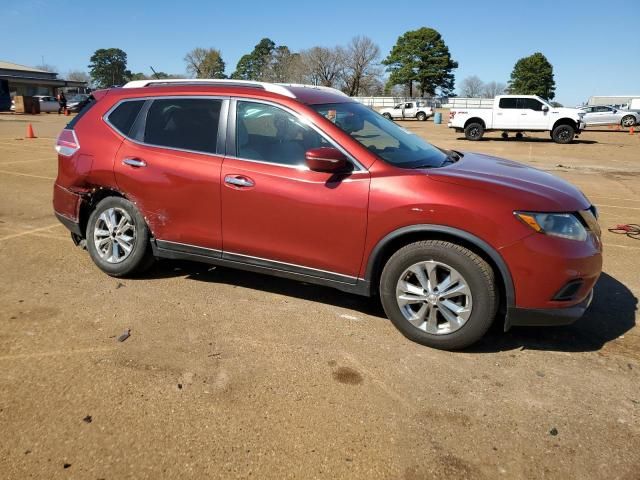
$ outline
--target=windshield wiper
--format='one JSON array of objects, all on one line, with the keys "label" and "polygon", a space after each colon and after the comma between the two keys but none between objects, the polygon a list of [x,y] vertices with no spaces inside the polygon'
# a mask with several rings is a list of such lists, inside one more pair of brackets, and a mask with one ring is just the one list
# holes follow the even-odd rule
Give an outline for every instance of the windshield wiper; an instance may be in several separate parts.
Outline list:
[{"label": "windshield wiper", "polygon": [[440,167],[444,166],[448,164],[458,162],[463,155],[459,152],[452,150],[450,150],[441,164]]}]

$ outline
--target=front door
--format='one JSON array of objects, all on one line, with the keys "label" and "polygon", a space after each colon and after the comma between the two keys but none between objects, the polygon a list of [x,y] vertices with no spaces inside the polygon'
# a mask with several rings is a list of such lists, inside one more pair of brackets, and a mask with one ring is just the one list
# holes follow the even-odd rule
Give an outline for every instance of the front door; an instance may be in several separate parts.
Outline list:
[{"label": "front door", "polygon": [[549,112],[543,110],[543,103],[534,98],[520,98],[518,101],[518,108],[520,112],[520,119],[518,127],[524,130],[546,130],[549,126]]},{"label": "front door", "polygon": [[223,258],[354,284],[361,264],[365,238],[370,176],[363,170],[339,176],[327,173],[311,171],[305,166],[305,153],[308,149],[332,145],[324,136],[290,112],[270,104],[237,100],[235,120],[230,114],[230,125],[235,125],[235,138],[227,144],[228,155],[222,166],[222,194]]},{"label": "front door", "polygon": [[[223,142],[217,140],[223,100],[212,98],[159,98],[146,103],[130,133],[120,132],[127,136],[116,155],[114,167],[117,185],[142,212],[155,238],[162,241],[208,248],[219,252],[221,247],[220,194],[220,174],[223,157],[219,149]],[[117,117],[118,109],[132,102],[125,102],[110,114],[109,121],[114,125],[119,121]]]}]

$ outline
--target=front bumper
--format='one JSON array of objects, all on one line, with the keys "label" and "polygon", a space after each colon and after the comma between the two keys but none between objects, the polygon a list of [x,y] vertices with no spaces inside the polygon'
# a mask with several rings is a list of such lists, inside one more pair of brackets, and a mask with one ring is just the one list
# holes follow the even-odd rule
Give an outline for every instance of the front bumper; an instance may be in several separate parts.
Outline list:
[{"label": "front bumper", "polygon": [[586,298],[578,304],[568,307],[561,308],[535,309],[508,307],[505,331],[511,326],[560,326],[570,324],[581,318],[591,303],[593,296],[593,290],[591,290]]},{"label": "front bumper", "polygon": [[578,128],[577,134],[578,133],[579,133],[586,128],[587,124],[582,120],[577,122]]}]

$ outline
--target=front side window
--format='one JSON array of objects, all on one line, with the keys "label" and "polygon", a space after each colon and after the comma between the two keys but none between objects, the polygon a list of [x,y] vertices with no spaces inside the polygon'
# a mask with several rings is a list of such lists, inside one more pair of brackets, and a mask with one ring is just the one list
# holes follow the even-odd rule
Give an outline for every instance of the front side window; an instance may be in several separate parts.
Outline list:
[{"label": "front side window", "polygon": [[257,160],[276,164],[289,165],[305,165],[305,151],[315,148],[330,146],[328,142],[311,127],[303,123],[293,115],[275,106],[253,102],[238,101],[236,111],[236,156],[245,159]]},{"label": "front side window", "polygon": [[356,102],[321,104],[310,106],[369,150],[390,164],[402,168],[429,168],[442,166],[447,161],[447,156],[443,151],[404,129],[361,104]]},{"label": "front side window", "polygon": [[191,98],[181,99],[160,99],[154,100],[148,112],[144,132],[144,142],[153,145],[209,153],[216,153],[219,122],[222,101],[217,99]]},{"label": "front side window", "polygon": [[539,101],[533,98],[523,98],[519,99],[519,108],[522,109],[530,109],[536,111],[542,111],[543,104]]},{"label": "front side window", "polygon": [[131,128],[144,103],[144,100],[134,100],[132,101],[127,101],[123,102],[119,105],[109,114],[108,119],[109,123],[119,131],[123,136],[128,136]]}]

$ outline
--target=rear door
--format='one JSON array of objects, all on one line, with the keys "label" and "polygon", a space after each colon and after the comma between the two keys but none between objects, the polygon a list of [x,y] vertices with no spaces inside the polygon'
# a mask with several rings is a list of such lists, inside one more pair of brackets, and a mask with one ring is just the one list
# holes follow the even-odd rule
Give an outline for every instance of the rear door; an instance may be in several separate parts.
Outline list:
[{"label": "rear door", "polygon": [[415,117],[416,113],[417,113],[416,104],[412,102],[410,102],[405,104],[404,114],[404,118],[411,118]]},{"label": "rear door", "polygon": [[[169,242],[168,248],[182,248],[203,247],[210,250],[206,254],[221,256],[220,173],[223,159],[224,131],[228,101],[222,98],[191,97],[158,97],[134,106],[129,106],[131,101],[122,102],[107,115],[107,121],[126,138],[116,155],[114,167],[117,185],[124,194],[137,205],[144,215],[156,239],[162,242]],[[136,117],[130,128],[125,128],[132,117]]]},{"label": "rear door", "polygon": [[520,121],[520,113],[517,103],[518,99],[513,97],[500,98],[499,102],[498,109],[493,111],[494,115],[493,118],[494,122],[493,127],[495,129],[517,129]]},{"label": "rear door", "polygon": [[370,176],[361,166],[348,176],[312,171],[305,166],[305,153],[307,149],[333,145],[325,136],[291,111],[270,103],[239,100],[231,105],[229,136],[227,143],[228,154],[222,166],[222,192],[223,258],[354,284],[361,264],[365,237]]}]

